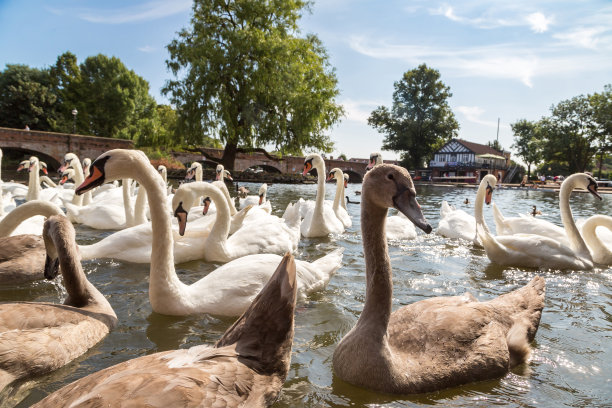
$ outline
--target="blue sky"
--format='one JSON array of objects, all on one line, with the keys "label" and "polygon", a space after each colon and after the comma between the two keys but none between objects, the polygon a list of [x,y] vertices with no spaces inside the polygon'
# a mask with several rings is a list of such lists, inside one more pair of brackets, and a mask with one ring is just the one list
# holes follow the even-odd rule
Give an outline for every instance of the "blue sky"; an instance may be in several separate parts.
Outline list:
[{"label": "blue sky", "polygon": [[[548,114],[551,105],[574,96],[602,91],[605,84],[612,83],[612,2],[608,0],[555,0],[471,1],[319,0],[314,3],[311,14],[306,13],[300,23],[303,33],[313,33],[319,36],[329,52],[331,64],[336,68],[341,93],[338,102],[344,106],[347,114],[329,133],[336,144],[335,156],[341,152],[350,157],[367,157],[370,152],[380,150],[383,136],[367,125],[367,116],[379,105],[391,106],[394,81],[400,80],[403,73],[423,63],[440,71],[442,81],[451,88],[453,95],[449,102],[461,127],[459,134],[461,138],[480,143],[495,139],[500,117],[499,140],[506,149],[512,144],[511,123],[523,118],[535,120]],[[76,54],[80,62],[88,56],[100,53],[120,58],[127,66],[149,82],[151,95],[161,103],[167,102],[159,91],[171,74],[166,70],[167,45],[180,29],[189,25],[191,6],[190,0],[157,1],[18,0],[0,0],[0,67],[16,63],[42,68],[54,64],[56,57],[67,50]],[[397,154],[386,152],[385,157],[394,158]]]}]

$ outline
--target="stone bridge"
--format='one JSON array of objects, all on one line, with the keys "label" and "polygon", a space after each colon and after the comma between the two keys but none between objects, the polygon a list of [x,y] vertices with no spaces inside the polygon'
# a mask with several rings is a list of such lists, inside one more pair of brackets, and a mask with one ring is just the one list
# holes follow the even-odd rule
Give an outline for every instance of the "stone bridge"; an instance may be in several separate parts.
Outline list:
[{"label": "stone bridge", "polygon": [[63,160],[64,155],[69,152],[75,153],[81,159],[88,157],[93,160],[106,151],[117,148],[130,149],[134,149],[134,142],[129,140],[99,137],[39,131],[4,128],[0,127],[0,148],[6,151],[11,150],[22,152],[25,156],[34,155],[47,164],[51,170],[56,170],[60,165]]},{"label": "stone bridge", "polygon": [[[265,171],[269,172],[284,173],[301,173],[303,169],[304,157],[286,156],[280,161],[273,160],[261,153],[237,153],[234,168],[235,171],[243,172],[249,169],[253,170],[259,167]],[[366,172],[366,167],[368,163],[368,159],[352,159],[346,160],[329,158],[325,160],[326,170],[328,171],[333,168],[340,168],[343,172],[348,173],[351,182],[361,182]],[[178,160],[187,165],[192,162],[197,161],[201,163],[205,166],[214,168],[218,163],[214,161],[207,159],[202,155],[197,153],[172,152],[172,155]],[[223,153],[222,149],[205,148],[205,152],[211,156],[221,158]]]}]

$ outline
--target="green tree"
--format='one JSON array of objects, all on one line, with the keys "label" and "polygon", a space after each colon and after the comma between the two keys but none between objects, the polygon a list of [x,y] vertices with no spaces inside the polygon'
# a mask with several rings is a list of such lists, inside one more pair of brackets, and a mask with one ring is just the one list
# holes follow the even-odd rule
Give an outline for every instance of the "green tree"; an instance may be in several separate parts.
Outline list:
[{"label": "green tree", "polygon": [[487,145],[492,148],[500,152],[503,152],[503,148],[499,142],[500,141],[496,139],[488,142]]},{"label": "green tree", "polygon": [[52,123],[52,127],[54,131],[68,133],[72,133],[75,119],[72,113],[72,109],[77,109],[77,112],[84,112],[85,106],[83,103],[84,99],[82,95],[78,92],[81,88],[79,84],[81,80],[80,71],[76,55],[66,52],[57,58],[55,65],[50,68],[50,74],[55,94],[57,95],[56,105],[55,107],[57,114]]},{"label": "green tree", "polygon": [[338,94],[336,77],[324,47],[316,36],[298,37],[298,21],[302,12],[309,7],[308,1],[211,0],[195,0],[190,28],[181,30],[178,35],[168,46],[171,57],[166,64],[177,79],[167,81],[164,91],[179,111],[178,128],[188,143],[201,144],[205,135],[220,140],[225,146],[221,162],[229,169],[233,168],[236,154],[240,151],[265,151],[263,147],[270,146],[283,153],[296,153],[307,147],[331,152],[332,143],[326,131],[339,120],[344,110],[334,101]]},{"label": "green tree", "polygon": [[16,128],[23,128],[27,125],[34,130],[51,130],[54,119],[56,115],[55,104],[57,97],[54,91],[48,71],[29,67],[25,65],[15,65],[7,64],[5,70],[0,73],[0,126]]},{"label": "green tree", "polygon": [[587,169],[598,150],[597,143],[598,139],[597,126],[594,120],[593,111],[588,97],[578,96],[571,99],[563,101],[551,108],[552,113],[550,117],[544,118],[539,122],[543,133],[543,155],[545,160],[561,163],[566,163],[570,173],[583,172]]},{"label": "green tree", "polygon": [[609,84],[604,87],[604,92],[594,94],[589,97],[589,101],[593,111],[593,118],[596,125],[597,141],[597,155],[599,158],[599,172],[598,177],[601,178],[602,166],[605,158],[612,150],[612,84]]},{"label": "green tree", "polygon": [[55,124],[55,130],[66,132],[71,131],[73,118],[71,111],[76,108],[78,112],[76,119],[76,130],[81,133],[98,136],[129,139],[137,141],[151,139],[155,130],[155,123],[157,112],[157,104],[149,94],[149,83],[129,69],[116,57],[108,57],[101,54],[89,57],[78,66],[75,54],[67,52],[58,57],[56,64],[50,69],[58,98],[58,118]]},{"label": "green tree", "polygon": [[440,81],[440,72],[423,64],[416,69],[406,72],[401,80],[394,84],[393,103],[391,109],[381,106],[372,112],[367,123],[385,135],[382,148],[402,153],[402,162],[406,167],[418,168],[449,140],[457,135],[459,126],[447,101],[452,95],[450,88]]},{"label": "green tree", "polygon": [[514,134],[514,144],[511,146],[517,150],[517,156],[521,158],[527,165],[527,173],[529,179],[530,177],[531,165],[539,163],[542,159],[542,151],[538,133],[538,124],[524,119],[523,119],[511,124],[511,128]]}]

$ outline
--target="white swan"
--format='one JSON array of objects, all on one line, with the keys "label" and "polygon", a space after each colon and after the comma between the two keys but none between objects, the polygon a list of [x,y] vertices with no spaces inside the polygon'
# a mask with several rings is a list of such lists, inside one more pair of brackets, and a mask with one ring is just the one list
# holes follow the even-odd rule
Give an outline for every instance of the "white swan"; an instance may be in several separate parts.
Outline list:
[{"label": "white swan", "polygon": [[206,240],[206,249],[201,258],[211,262],[226,262],[249,254],[266,253],[277,254],[296,251],[300,235],[299,227],[300,221],[298,210],[294,211],[294,216],[287,219],[269,216],[264,219],[244,225],[228,238],[231,223],[229,207],[221,190],[214,184],[202,182],[194,182],[181,185],[177,190],[173,199],[172,209],[179,222],[179,234],[184,234],[187,221],[187,215],[194,204],[198,202],[200,195],[208,196],[216,203],[217,215],[211,231]]},{"label": "white swan", "polygon": [[89,206],[77,206],[64,201],[67,217],[73,222],[85,225],[95,229],[112,230],[118,230],[131,227],[146,222],[145,210],[146,204],[146,192],[144,189],[138,194],[134,205],[131,198],[130,187],[131,183],[129,179],[123,180],[123,198],[120,202],[113,197],[107,197],[103,200],[95,199]]},{"label": "white swan", "polygon": [[112,308],[106,299],[88,280],[82,269],[76,249],[74,228],[65,217],[56,215],[49,218],[45,224],[43,234],[47,260],[44,269],[44,276],[48,279],[54,279],[60,269],[68,296],[63,305],[50,303],[20,302],[3,303],[0,312],[0,391],[7,385],[17,379],[46,373],[59,368],[80,356],[106,336],[117,323],[117,318]]},{"label": "white swan", "polygon": [[[90,171],[91,159],[89,158],[84,158],[82,162],[83,179],[88,176],[89,176]],[[92,191],[87,191],[82,197],[82,205],[85,206],[91,204],[92,200]],[[75,185],[79,185],[81,183],[79,183]]]},{"label": "white swan", "polygon": [[588,218],[581,226],[581,234],[589,248],[594,262],[604,265],[612,265],[612,217],[598,214]]},{"label": "white swan", "polygon": [[[542,219],[530,216],[524,216],[505,218],[497,206],[493,203],[494,217],[496,228],[496,235],[532,234],[544,236],[555,240],[566,246],[570,246],[570,241],[565,229]],[[559,205],[562,222],[565,217],[570,223],[574,223],[573,217],[571,219],[570,199],[572,191],[578,185],[584,186],[584,181],[578,181],[584,178],[584,173],[575,173],[565,179],[561,186],[559,194]]]},{"label": "white swan", "polygon": [[[593,261],[588,248],[576,227],[568,201],[560,200],[563,206],[561,218],[571,245],[567,246],[551,238],[533,234],[519,234],[493,237],[489,231],[484,231],[479,227],[484,224],[484,218],[478,221],[478,232],[488,257],[491,261],[502,265],[540,268],[587,270],[593,268]],[[602,199],[597,192],[597,182],[590,176],[584,173],[576,177],[573,177],[565,188],[565,194],[569,194],[575,187],[582,187],[586,189],[599,199]]]},{"label": "white swan", "polygon": [[267,198],[267,184],[263,183],[260,187],[258,191],[258,195],[250,195],[243,198],[239,198],[239,208],[241,209],[249,205],[259,206],[269,213],[271,211],[271,207]]},{"label": "white swan", "polygon": [[[167,170],[166,166],[162,165],[158,165],[157,169],[160,174],[161,175],[164,182],[167,186],[167,192],[168,196],[172,196],[172,186],[168,184],[167,174]],[[168,202],[171,203],[171,197]]]},{"label": "white swan", "polygon": [[[231,197],[228,189],[223,179],[227,176],[231,181],[232,179],[230,173],[226,170],[225,170],[223,165],[217,165],[216,170],[216,179],[213,184],[220,188],[227,200],[230,207],[230,215],[234,216],[237,212],[234,201]],[[198,162],[193,162],[189,169],[187,171],[186,179],[194,179],[199,182],[203,181],[203,172],[201,164]],[[209,202],[204,214],[212,214],[216,213],[216,208],[214,203]]]},{"label": "white swan", "polygon": [[402,213],[398,212],[399,214],[387,217],[386,222],[386,229],[385,229],[387,240],[406,240],[413,239],[417,237],[416,229],[413,223]]},{"label": "white swan", "polygon": [[349,176],[348,172],[343,174],[344,180],[344,181],[342,193],[342,197],[343,197],[340,204],[347,212],[348,210],[346,204],[346,200],[344,199],[345,195],[345,189],[348,188]]},{"label": "white swan", "polygon": [[[344,232],[344,226],[335,214],[331,205],[325,205],[325,163],[319,154],[310,154],[305,158],[304,165],[303,175],[305,175],[314,168],[316,168],[318,180],[317,187],[316,199],[314,207],[308,206],[305,214],[303,214],[304,219],[301,226],[301,232],[304,237],[324,237],[331,233],[340,233]],[[300,208],[304,204],[300,204]]]},{"label": "white swan", "polygon": [[370,156],[368,164],[366,167],[367,170],[371,169],[375,166],[379,164],[383,164],[382,154],[379,152],[372,152]]},{"label": "white swan", "polygon": [[[490,195],[497,182],[495,176],[489,174],[482,178],[477,191],[474,209],[475,217],[460,209],[456,209],[448,204],[446,200],[442,201],[440,212],[441,217],[439,221],[437,232],[438,234],[448,238],[469,240],[475,245],[481,246],[482,245],[476,231],[476,220],[482,216],[483,209],[483,205],[485,198],[490,199]],[[484,228],[489,228],[483,223]]]},{"label": "white swan", "polygon": [[29,175],[28,192],[26,196],[26,201],[37,200],[51,201],[55,204],[62,205],[59,195],[60,190],[52,188],[41,189],[40,184],[39,172],[40,170],[40,164],[39,159],[35,156],[30,157],[28,169]]},{"label": "white swan", "polygon": [[[253,255],[243,258],[248,268],[239,271],[234,269],[216,270],[191,285],[187,285],[181,282],[175,272],[172,245],[172,233],[171,220],[165,199],[165,189],[159,173],[149,164],[148,160],[135,151],[118,149],[104,153],[91,165],[97,168],[76,190],[78,194],[111,180],[127,177],[133,177],[146,189],[151,207],[153,237],[149,284],[149,297],[153,310],[159,313],[171,315],[185,315],[207,313],[222,315],[232,315],[243,312],[273,273],[274,268],[270,269],[265,261],[274,255]],[[306,267],[308,263],[297,260],[298,293],[307,293],[306,280],[299,278],[300,274],[311,275]],[[342,257],[338,253],[327,256]]]},{"label": "white swan", "polygon": [[348,228],[352,226],[352,221],[346,209],[340,204],[344,202],[344,187],[345,183],[344,174],[340,168],[334,168],[330,170],[328,176],[327,181],[334,179],[336,180],[336,190],[334,200],[332,206],[334,213],[337,217],[342,223],[345,228]]},{"label": "white swan", "polygon": [[185,349],[166,351],[133,359],[102,370],[74,382],[47,397],[35,406],[39,408],[87,406],[122,407],[261,407],[270,405],[276,400],[289,371],[294,328],[294,314],[296,302],[296,268],[291,256],[287,255],[278,266],[275,273],[245,313],[237,320],[213,346],[200,345]]},{"label": "white swan", "polygon": [[[84,178],[83,168],[79,159],[74,153],[67,153],[64,157],[64,161],[58,170],[58,172],[60,175],[69,168],[71,168],[75,171],[72,177],[75,183],[75,185],[79,185],[83,182]],[[72,199],[72,204],[80,207],[83,203],[83,196],[74,195]]]}]

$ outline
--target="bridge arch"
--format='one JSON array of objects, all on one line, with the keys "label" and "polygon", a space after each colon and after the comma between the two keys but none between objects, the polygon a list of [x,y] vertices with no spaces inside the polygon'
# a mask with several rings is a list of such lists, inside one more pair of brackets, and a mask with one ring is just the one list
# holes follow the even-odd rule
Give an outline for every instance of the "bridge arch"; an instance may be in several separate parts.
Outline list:
[{"label": "bridge arch", "polygon": [[359,173],[353,170],[349,169],[343,169],[342,172],[349,175],[349,183],[361,183],[363,180],[363,176]]},{"label": "bridge arch", "polygon": [[278,168],[274,166],[267,164],[256,164],[258,165],[253,165],[244,170],[244,172],[254,172],[258,170],[259,169],[263,170],[264,172],[271,173],[279,174],[283,172]]},{"label": "bridge arch", "polygon": [[28,160],[31,156],[35,156],[41,161],[46,163],[50,173],[57,171],[61,164],[55,157],[51,156],[46,153],[39,151],[27,148],[16,147],[10,146],[3,146],[0,140],[0,147],[3,151],[3,155],[9,158],[16,160]]}]

